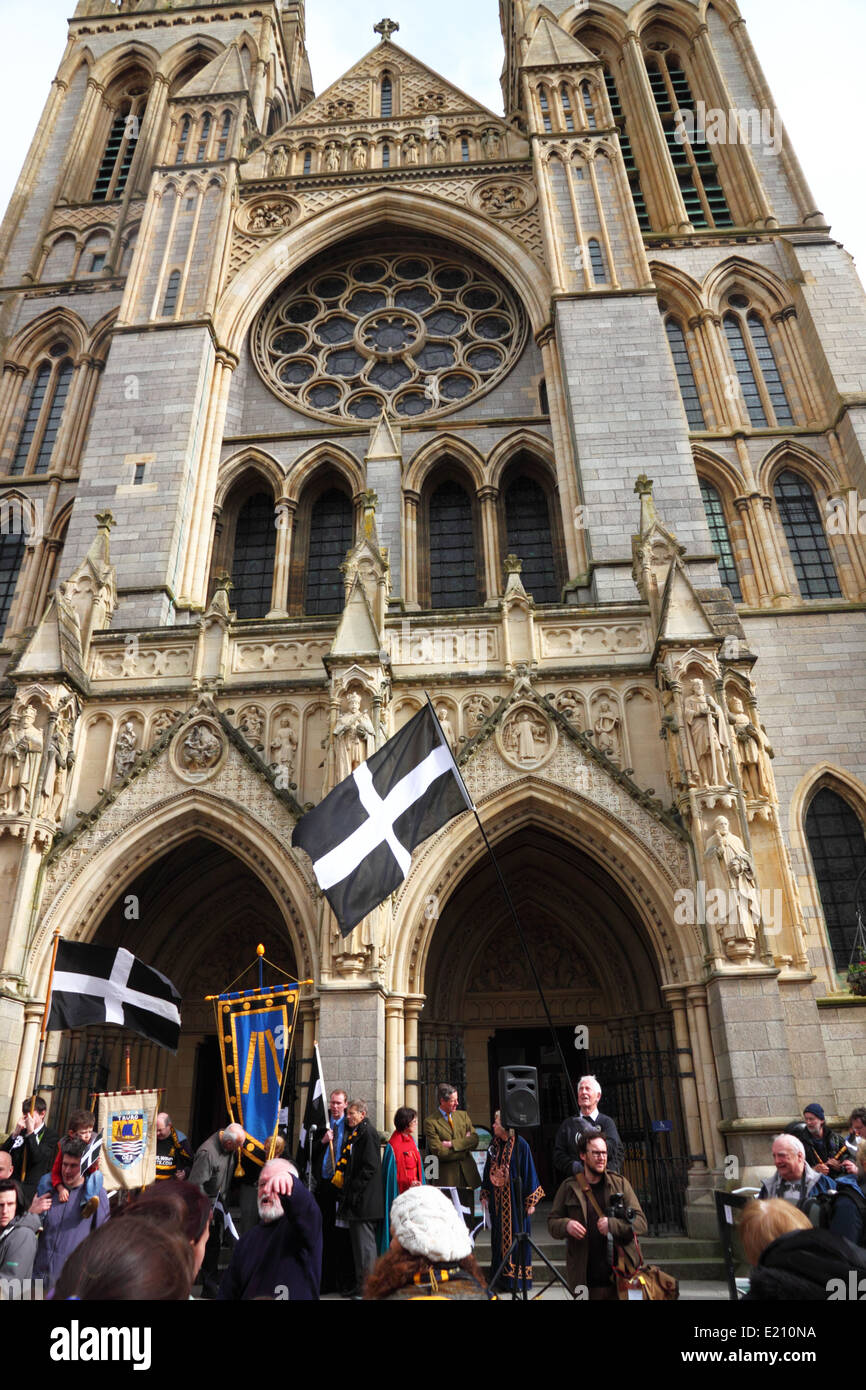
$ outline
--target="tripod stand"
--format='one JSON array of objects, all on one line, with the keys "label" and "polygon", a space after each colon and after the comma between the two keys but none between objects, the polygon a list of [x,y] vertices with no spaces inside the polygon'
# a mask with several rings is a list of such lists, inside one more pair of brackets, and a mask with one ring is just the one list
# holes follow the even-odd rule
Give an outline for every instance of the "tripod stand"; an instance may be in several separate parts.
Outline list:
[{"label": "tripod stand", "polygon": [[[512,1299],[518,1301],[532,1301],[538,1298],[556,1281],[572,1296],[567,1282],[524,1229],[525,1216],[523,1191],[520,1167],[519,1140],[519,1131],[515,1129],[515,1139],[511,1160],[514,1164],[514,1184],[516,1195],[515,1210],[512,1214],[512,1222],[515,1233],[510,1245],[490,1282],[490,1289],[494,1290],[501,1275],[511,1260],[514,1268]],[[529,1295],[527,1283],[527,1271],[530,1251],[534,1251],[536,1255],[547,1267],[552,1277],[537,1294]],[[510,1181],[510,1175],[506,1174],[506,1182]]]}]

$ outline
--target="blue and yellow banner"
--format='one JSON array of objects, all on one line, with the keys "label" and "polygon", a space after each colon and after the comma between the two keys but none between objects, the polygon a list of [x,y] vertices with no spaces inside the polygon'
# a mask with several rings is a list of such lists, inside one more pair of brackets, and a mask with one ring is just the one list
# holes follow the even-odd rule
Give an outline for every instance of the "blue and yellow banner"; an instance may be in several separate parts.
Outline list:
[{"label": "blue and yellow banner", "polygon": [[268,1142],[275,1133],[287,1077],[297,1013],[299,985],[293,984],[220,995],[215,1001],[215,1006],[227,1103],[232,1119],[241,1125],[249,1137],[243,1153],[261,1165],[265,1160]]}]

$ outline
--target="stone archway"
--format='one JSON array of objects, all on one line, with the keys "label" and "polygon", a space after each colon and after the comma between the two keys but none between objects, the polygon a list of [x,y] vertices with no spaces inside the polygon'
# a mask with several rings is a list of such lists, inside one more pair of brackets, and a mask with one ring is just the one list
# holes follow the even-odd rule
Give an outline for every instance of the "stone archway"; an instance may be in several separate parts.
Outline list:
[{"label": "stone archway", "polygon": [[90,1028],[59,1036],[61,1108],[86,1102],[73,1092],[76,1080],[86,1080],[87,1068],[98,1061],[106,1068],[105,1085],[110,1089],[124,1085],[124,1050],[129,1043],[132,1084],[163,1087],[163,1105],[196,1144],[225,1121],[226,1113],[219,1072],[216,1028],[210,996],[229,987],[250,988],[257,986],[256,947],[261,942],[274,969],[265,968],[265,983],[278,983],[281,972],[298,977],[296,955],[279,905],[265,881],[226,846],[200,832],[174,845],[139,871],[118,892],[89,937],[95,944],[126,948],[170,978],[181,995],[182,1031],[177,1056],[117,1028]]}]

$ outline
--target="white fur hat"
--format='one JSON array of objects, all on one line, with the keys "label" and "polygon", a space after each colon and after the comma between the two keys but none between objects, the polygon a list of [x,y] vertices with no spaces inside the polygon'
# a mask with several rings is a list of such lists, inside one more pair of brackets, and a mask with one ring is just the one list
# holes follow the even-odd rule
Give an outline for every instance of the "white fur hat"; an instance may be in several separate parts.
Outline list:
[{"label": "white fur hat", "polygon": [[466,1226],[447,1196],[433,1186],[421,1186],[409,1189],[395,1199],[391,1207],[390,1224],[391,1233],[407,1253],[423,1256],[433,1261],[449,1263],[458,1262],[472,1253],[472,1246]]}]

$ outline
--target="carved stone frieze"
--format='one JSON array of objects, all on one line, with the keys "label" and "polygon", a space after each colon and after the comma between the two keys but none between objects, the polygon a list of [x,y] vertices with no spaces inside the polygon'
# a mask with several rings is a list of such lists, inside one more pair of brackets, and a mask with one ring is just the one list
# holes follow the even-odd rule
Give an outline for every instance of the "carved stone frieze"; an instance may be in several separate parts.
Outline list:
[{"label": "carved stone frieze", "polygon": [[191,675],[193,666],[194,650],[192,643],[186,646],[175,645],[168,647],[150,648],[132,644],[121,649],[109,650],[102,648],[96,651],[92,677],[96,681],[120,681]]},{"label": "carved stone frieze", "polygon": [[543,766],[550,758],[555,750],[558,740],[556,727],[541,713],[536,705],[528,702],[519,702],[511,707],[502,722],[497,726],[495,734],[497,746],[504,759],[512,766],[524,771],[533,771]]},{"label": "carved stone frieze", "polygon": [[227,742],[221,729],[214,719],[203,717],[195,720],[184,729],[172,743],[171,754],[172,764],[179,777],[184,781],[196,784],[213,779],[227,756]]},{"label": "carved stone frieze", "polygon": [[300,215],[300,206],[297,201],[283,196],[265,195],[256,198],[242,205],[238,212],[236,220],[238,228],[242,233],[259,238],[274,235],[285,231],[297,221]]},{"label": "carved stone frieze", "polygon": [[648,624],[642,621],[630,623],[601,622],[568,625],[538,624],[541,636],[541,659],[553,660],[557,658],[578,656],[591,657],[610,654],[647,653],[651,650],[651,640]]},{"label": "carved stone frieze", "polygon": [[239,673],[263,671],[293,671],[300,667],[313,667],[321,671],[321,660],[331,647],[328,639],[308,641],[278,641],[271,643],[259,641],[237,641],[233,644],[232,673]]},{"label": "carved stone frieze", "polygon": [[513,218],[526,213],[535,205],[537,194],[530,184],[522,180],[505,177],[499,177],[485,180],[477,185],[472,191],[468,200],[470,205],[484,215],[497,220]]}]

